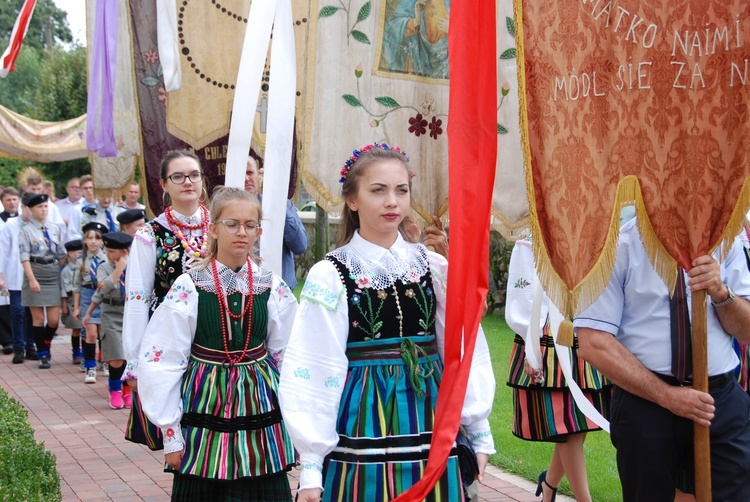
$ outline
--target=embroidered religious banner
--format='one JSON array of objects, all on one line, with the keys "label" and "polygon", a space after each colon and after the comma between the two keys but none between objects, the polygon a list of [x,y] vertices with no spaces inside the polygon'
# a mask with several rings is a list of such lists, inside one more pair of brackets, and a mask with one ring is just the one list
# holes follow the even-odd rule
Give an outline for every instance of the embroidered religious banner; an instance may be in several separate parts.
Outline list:
[{"label": "embroidered religious banner", "polygon": [[0,105],[0,158],[6,158],[39,162],[59,162],[86,157],[88,153],[84,136],[86,124],[86,116],[59,122],[48,122],[38,121],[18,114]]},{"label": "embroidered religious banner", "polygon": [[746,2],[666,2],[560,1],[516,1],[517,14],[522,18],[517,35],[521,89],[522,135],[527,156],[527,174],[535,251],[541,280],[548,294],[566,316],[574,316],[596,299],[608,281],[614,264],[620,206],[635,203],[639,227],[651,261],[668,286],[675,284],[676,264],[688,269],[693,259],[731,241],[738,233],[749,204],[750,90],[750,5]]},{"label": "embroidered religious banner", "polygon": [[[141,138],[139,133],[137,109],[133,77],[133,62],[131,50],[130,18],[127,2],[115,2],[110,5],[117,11],[112,13],[117,21],[111,25],[116,33],[110,35],[116,39],[116,49],[112,54],[114,61],[110,61],[114,68],[114,91],[111,97],[112,124],[117,155],[102,157],[98,151],[90,154],[94,184],[97,191],[108,190],[120,191],[130,183],[133,177],[137,160],[141,153]],[[87,14],[87,47],[90,59],[96,44],[101,43],[103,38],[95,35],[95,25],[97,4],[97,0],[88,0],[86,4]],[[89,88],[90,95],[94,92]]]},{"label": "embroidered religious banner", "polygon": [[[161,158],[170,151],[181,149],[193,150],[201,159],[202,166],[206,174],[206,183],[209,193],[215,185],[223,184],[227,158],[229,112],[223,118],[224,134],[209,143],[199,147],[184,141],[170,132],[167,123],[167,108],[174,106],[175,96],[187,89],[186,82],[188,73],[196,74],[190,63],[198,64],[190,54],[181,53],[182,82],[183,88],[176,92],[168,93],[165,88],[157,41],[157,12],[155,3],[142,0],[130,0],[133,43],[134,78],[138,99],[138,111],[141,123],[141,135],[143,147],[142,168],[147,186],[149,208],[158,215],[163,208],[159,183],[159,166]],[[263,157],[266,107],[270,82],[265,76],[258,104],[252,144],[258,155]],[[309,4],[302,0],[295,0],[293,4],[294,26],[298,55],[304,50],[309,18]],[[230,105],[233,91],[227,74],[227,81],[206,80],[204,72],[204,79],[197,75],[200,86],[195,103],[184,105],[186,110],[196,114],[196,104],[200,101],[210,105],[210,100],[201,101],[200,89],[217,88],[221,82],[222,92],[229,96]],[[177,6],[178,24],[190,13],[190,9],[201,2],[180,1]],[[304,110],[305,80],[298,69],[297,110]],[[249,10],[249,2],[243,2],[248,5],[243,15],[238,7],[228,14],[220,9],[216,11],[236,23],[234,15],[240,16],[242,26]],[[239,35],[241,45],[245,29]],[[231,81],[237,81],[236,69]],[[298,122],[298,127],[305,126]]]},{"label": "embroidered religious banner", "polygon": [[[449,86],[447,36],[451,6],[450,0],[354,0],[347,5],[331,0],[313,1],[311,33],[315,42],[309,49],[309,97],[303,150],[309,154],[304,156],[301,175],[307,189],[321,206],[331,213],[339,212],[342,203],[337,174],[341,164],[355,148],[374,141],[382,141],[401,146],[409,155],[411,165],[418,175],[413,179],[412,206],[417,216],[431,222],[431,214],[443,215],[448,209],[448,163],[447,140]],[[493,201],[493,225],[508,236],[529,223],[518,118],[517,70],[512,0],[499,0],[496,11],[498,30],[496,40],[498,57],[497,70],[497,128],[498,154]]]}]

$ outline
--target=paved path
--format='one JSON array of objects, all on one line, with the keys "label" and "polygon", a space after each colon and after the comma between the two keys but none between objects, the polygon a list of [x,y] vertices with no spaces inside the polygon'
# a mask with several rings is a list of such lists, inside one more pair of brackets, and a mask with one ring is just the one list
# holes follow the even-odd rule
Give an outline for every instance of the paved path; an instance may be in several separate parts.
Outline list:
[{"label": "paved path", "polygon": [[[122,435],[129,411],[109,409],[106,379],[100,375],[97,384],[86,385],[77,365],[71,365],[69,331],[61,328],[52,345],[53,360],[51,370],[39,370],[35,360],[16,365],[11,364],[12,356],[0,354],[0,386],[26,407],[37,440],[57,457],[57,468],[60,475],[63,501],[169,501],[172,481],[171,476],[162,472],[163,453],[149,451],[146,447],[126,441]],[[489,466],[480,491],[480,501],[539,501],[533,494],[536,484]],[[294,468],[289,474],[290,486],[297,487],[298,471]],[[558,496],[557,501],[573,500]]]}]

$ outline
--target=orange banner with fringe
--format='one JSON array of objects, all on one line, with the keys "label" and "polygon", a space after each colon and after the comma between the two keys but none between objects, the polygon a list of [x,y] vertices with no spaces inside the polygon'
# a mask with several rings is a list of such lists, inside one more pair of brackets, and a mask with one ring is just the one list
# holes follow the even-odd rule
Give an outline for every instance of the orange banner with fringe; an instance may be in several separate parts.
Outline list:
[{"label": "orange banner with fringe", "polygon": [[521,108],[521,125],[534,244],[540,278],[550,297],[570,319],[592,303],[608,283],[615,259],[620,207],[635,203],[639,228],[652,263],[670,289],[674,286],[676,263],[689,270],[691,261],[737,236],[750,201],[750,3],[739,0],[666,2],[587,0],[515,0]]}]

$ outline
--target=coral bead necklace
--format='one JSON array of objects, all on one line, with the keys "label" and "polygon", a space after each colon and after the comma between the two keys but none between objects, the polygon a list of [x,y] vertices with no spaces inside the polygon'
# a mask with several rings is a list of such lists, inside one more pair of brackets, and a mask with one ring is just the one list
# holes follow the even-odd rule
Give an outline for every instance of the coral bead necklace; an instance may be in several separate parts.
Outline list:
[{"label": "coral bead necklace", "polygon": [[[233,314],[230,310],[227,301],[226,295],[223,291],[220,280],[215,259],[211,262],[216,294],[219,300],[220,317],[221,321],[224,351],[227,359],[225,364],[233,365],[242,361],[247,353],[251,336],[252,325],[253,299],[253,275],[250,258],[248,256],[247,263],[247,272],[248,292],[249,300],[244,306],[239,314]],[[228,317],[234,319],[240,319],[247,316],[246,332],[243,350],[238,356],[233,356],[229,350],[229,339],[231,339],[230,329],[227,325]]]},{"label": "coral bead necklace", "polygon": [[[207,253],[208,225],[210,217],[208,210],[204,205],[198,205],[201,212],[201,219],[200,223],[193,225],[181,222],[174,216],[172,206],[168,206],[165,210],[165,214],[167,221],[170,225],[170,229],[180,241],[182,246],[192,257],[197,258],[204,257]],[[183,230],[197,230],[202,229],[199,246],[193,246],[189,241]]]}]

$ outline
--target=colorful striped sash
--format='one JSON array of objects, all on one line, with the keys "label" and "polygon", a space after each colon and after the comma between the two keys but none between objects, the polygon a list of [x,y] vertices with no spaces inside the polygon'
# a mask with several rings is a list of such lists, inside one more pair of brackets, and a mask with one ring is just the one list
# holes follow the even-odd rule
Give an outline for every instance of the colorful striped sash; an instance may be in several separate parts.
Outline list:
[{"label": "colorful striped sash", "polygon": [[[227,354],[222,350],[210,349],[193,343],[191,350],[191,357],[203,363],[222,365],[226,367],[231,366],[227,360]],[[241,361],[234,365],[245,365],[260,362],[268,355],[265,346],[261,345],[257,347],[249,349]],[[230,351],[230,355],[236,357],[240,355],[242,351]]]},{"label": "colorful striped sash", "polygon": [[[440,359],[434,335],[428,336],[417,336],[369,341],[347,343],[346,354],[350,367],[359,366],[386,365],[404,365],[409,364],[405,358],[405,353],[413,354],[414,346],[417,351],[417,356],[413,360],[419,363]],[[405,343],[409,347],[402,347]]]}]

